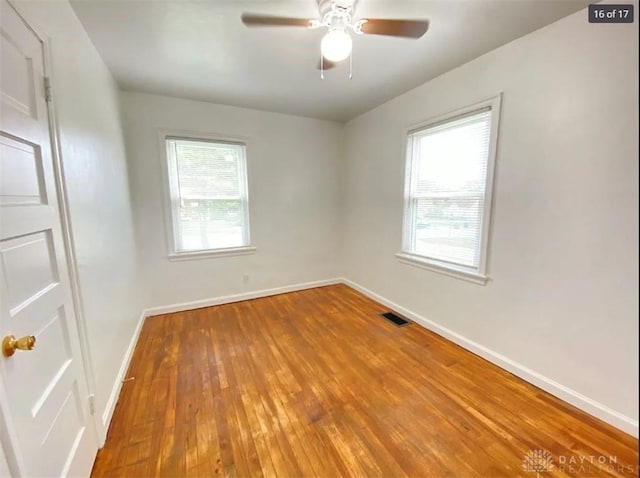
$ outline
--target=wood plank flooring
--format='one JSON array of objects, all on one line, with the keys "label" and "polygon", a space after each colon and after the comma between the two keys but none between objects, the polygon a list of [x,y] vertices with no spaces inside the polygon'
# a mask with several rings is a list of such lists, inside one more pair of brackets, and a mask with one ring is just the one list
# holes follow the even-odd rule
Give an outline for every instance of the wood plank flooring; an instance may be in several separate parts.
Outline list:
[{"label": "wood plank flooring", "polygon": [[116,408],[105,447],[98,453],[92,476],[161,477],[205,476],[256,477],[410,476],[421,477],[536,477],[535,466],[523,467],[523,458],[532,450],[547,450],[553,461],[537,461],[539,476],[638,476],[638,441],[569,405],[417,325],[398,328],[376,315],[388,309],[346,286],[337,285],[146,319],[128,374]]}]

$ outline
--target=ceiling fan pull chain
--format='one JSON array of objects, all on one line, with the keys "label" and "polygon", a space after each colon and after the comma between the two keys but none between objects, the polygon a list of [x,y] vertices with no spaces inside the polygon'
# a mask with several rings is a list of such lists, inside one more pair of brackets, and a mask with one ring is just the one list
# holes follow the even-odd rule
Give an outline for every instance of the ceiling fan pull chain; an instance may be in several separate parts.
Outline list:
[{"label": "ceiling fan pull chain", "polygon": [[324,57],[321,52],[321,59],[320,63],[321,67],[321,80],[324,80]]},{"label": "ceiling fan pull chain", "polygon": [[353,79],[352,78],[353,66],[353,56],[352,51],[349,56],[349,62],[350,66],[349,75],[349,80]]}]

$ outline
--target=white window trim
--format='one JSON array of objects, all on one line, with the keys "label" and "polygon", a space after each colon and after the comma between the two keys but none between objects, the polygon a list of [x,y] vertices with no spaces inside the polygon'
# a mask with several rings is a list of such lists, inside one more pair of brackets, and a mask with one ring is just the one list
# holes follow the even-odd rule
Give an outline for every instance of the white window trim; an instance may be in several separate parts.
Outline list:
[{"label": "white window trim", "polygon": [[400,252],[395,255],[400,263],[418,267],[452,277],[461,279],[481,285],[485,285],[489,279],[487,276],[472,272],[471,269],[453,264],[449,264],[432,259],[426,258],[422,256],[406,252]]},{"label": "white window trim", "polygon": [[[251,244],[250,223],[249,191],[250,187],[249,180],[249,164],[248,159],[249,143],[248,138],[215,133],[208,133],[180,130],[162,129],[158,131],[160,156],[162,162],[164,207],[163,211],[165,226],[165,234],[167,257],[169,261],[176,261],[195,260],[245,255],[255,253],[257,248]],[[246,220],[245,231],[246,245],[240,247],[211,249],[181,252],[176,250],[176,234],[170,182],[172,177],[169,170],[170,166],[166,143],[168,139],[182,139],[192,141],[205,141],[236,144],[243,144],[245,151],[245,167],[244,172],[247,189],[246,202],[244,211]]]},{"label": "white window trim", "polygon": [[170,261],[182,261],[203,259],[217,257],[226,257],[246,255],[254,253],[257,249],[252,246],[241,246],[243,247],[226,248],[222,248],[198,251],[177,252],[169,253],[168,257]]},{"label": "white window trim", "polygon": [[[397,260],[402,263],[419,267],[449,276],[469,281],[481,285],[485,285],[489,279],[488,272],[489,244],[491,229],[491,220],[493,209],[493,195],[495,168],[500,122],[502,92],[496,96],[457,110],[411,125],[404,130],[403,141],[403,148],[405,159],[405,186],[403,210],[403,225],[401,251],[395,255]],[[416,130],[429,128],[441,123],[453,120],[457,117],[468,115],[484,108],[490,108],[492,113],[490,137],[485,188],[485,198],[483,210],[479,265],[477,269],[447,262],[410,252],[407,242],[411,236],[412,222],[408,216],[411,188],[411,178],[412,160],[408,146],[408,136]]]}]

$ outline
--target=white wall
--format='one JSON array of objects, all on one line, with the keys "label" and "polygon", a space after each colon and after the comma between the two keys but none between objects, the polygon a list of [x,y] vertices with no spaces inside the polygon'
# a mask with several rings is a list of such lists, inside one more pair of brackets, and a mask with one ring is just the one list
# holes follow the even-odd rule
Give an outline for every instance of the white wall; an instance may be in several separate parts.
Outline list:
[{"label": "white wall", "polygon": [[129,193],[125,151],[119,109],[118,88],[67,1],[46,2],[18,1],[17,5],[30,22],[45,36],[50,38],[52,57],[52,74],[54,101],[60,134],[62,157],[69,200],[73,234],[74,238],[94,373],[97,412],[102,415],[117,378],[119,367],[139,318],[141,310],[146,301],[140,280]]},{"label": "white wall", "polygon": [[[602,416],[613,417],[607,407],[626,416],[616,423],[637,434],[638,399],[638,25],[588,25],[586,11],[581,11],[453,70],[349,122],[346,128],[347,189],[344,221],[346,277],[380,295],[420,315],[602,404]],[[504,92],[494,199],[495,203],[489,265],[490,282],[485,287],[399,263],[394,257],[401,244],[404,167],[403,149],[406,126],[499,94]]]},{"label": "white wall", "polygon": [[11,476],[9,469],[2,446],[0,446],[0,478],[7,478]]},{"label": "white wall", "polygon": [[[150,288],[149,306],[155,307],[285,286],[336,277],[339,271],[337,255],[340,244],[339,214],[340,200],[339,183],[342,147],[342,125],[331,122],[200,102],[136,93],[122,93],[122,102],[137,232],[140,243],[146,282]],[[162,168],[159,133],[163,129],[175,129],[247,138],[251,241],[258,251],[252,255],[171,262],[167,259]],[[249,283],[243,283],[244,274],[249,275]]]}]

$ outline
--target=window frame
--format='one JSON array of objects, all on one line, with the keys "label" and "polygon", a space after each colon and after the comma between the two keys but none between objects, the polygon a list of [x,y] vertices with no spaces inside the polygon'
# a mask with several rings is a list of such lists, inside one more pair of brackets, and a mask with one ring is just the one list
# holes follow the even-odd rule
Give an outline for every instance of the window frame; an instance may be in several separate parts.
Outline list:
[{"label": "window frame", "polygon": [[[251,245],[249,182],[249,176],[248,151],[249,147],[247,138],[226,135],[214,133],[205,133],[176,130],[159,130],[159,136],[160,156],[162,161],[164,206],[165,236],[168,260],[173,261],[192,260],[253,254],[257,248]],[[171,169],[176,166],[168,151],[168,140],[176,140],[211,143],[238,145],[243,147],[243,155],[241,167],[241,187],[244,183],[244,197],[243,205],[245,221],[243,235],[245,245],[234,247],[205,249],[190,251],[179,251],[177,246],[179,225],[176,220],[176,214],[179,214],[176,201],[177,197],[174,193],[176,176]]]},{"label": "window frame", "polygon": [[[493,195],[500,120],[502,93],[493,97],[410,126],[404,129],[403,146],[405,161],[403,220],[401,251],[396,254],[398,261],[405,264],[419,267],[453,277],[484,285],[489,279],[488,272],[489,246],[491,231],[491,221],[493,209]],[[487,109],[491,110],[491,122],[484,196],[484,206],[482,210],[478,268],[470,267],[418,254],[412,251],[410,242],[413,235],[414,228],[412,201],[413,159],[412,150],[409,146],[409,139],[412,134],[452,122],[458,119],[478,113]]]}]

